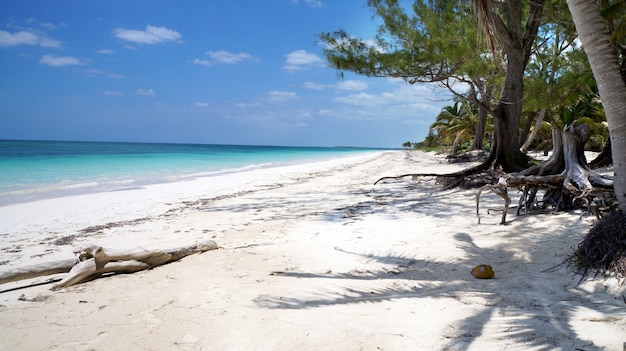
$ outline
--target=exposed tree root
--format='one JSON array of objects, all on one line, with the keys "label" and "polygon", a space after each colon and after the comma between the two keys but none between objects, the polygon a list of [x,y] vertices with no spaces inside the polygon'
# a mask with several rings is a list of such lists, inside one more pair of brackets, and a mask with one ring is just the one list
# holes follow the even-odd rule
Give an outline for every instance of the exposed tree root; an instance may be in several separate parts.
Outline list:
[{"label": "exposed tree root", "polygon": [[503,208],[502,215],[501,224],[506,224],[506,216],[508,212],[511,200],[507,193],[507,185],[505,181],[500,181],[496,184],[492,184],[486,185],[478,190],[476,197],[476,213],[478,220],[478,224],[480,224],[480,215],[479,208],[480,196],[483,191],[490,190],[500,196],[505,200],[505,204]]},{"label": "exposed tree root", "polygon": [[[479,206],[480,195],[486,191],[492,191],[504,199],[505,203],[501,224],[506,224],[506,218],[511,200],[508,194],[508,188],[522,189],[523,194],[519,201],[518,214],[523,210],[527,215],[533,206],[544,209],[550,205],[556,210],[564,210],[583,207],[599,217],[601,214],[598,209],[611,203],[610,199],[613,188],[613,182],[592,172],[588,166],[584,154],[584,145],[590,136],[589,127],[583,124],[576,127],[567,126],[562,130],[553,129],[553,151],[550,158],[543,163],[531,166],[519,172],[505,174],[497,169],[493,149],[490,158],[479,165],[463,171],[447,174],[419,173],[410,173],[397,176],[389,176],[378,179],[374,184],[386,180],[407,177],[437,177],[437,181],[446,189],[457,187],[466,188],[478,188],[476,205],[477,215],[480,223]],[[536,199],[538,190],[546,190],[540,204]]]}]

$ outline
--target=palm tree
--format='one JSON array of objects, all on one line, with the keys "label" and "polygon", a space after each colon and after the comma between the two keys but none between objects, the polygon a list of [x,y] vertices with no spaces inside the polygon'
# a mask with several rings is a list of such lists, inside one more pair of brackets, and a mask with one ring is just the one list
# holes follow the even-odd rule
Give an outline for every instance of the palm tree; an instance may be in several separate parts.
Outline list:
[{"label": "palm tree", "polygon": [[608,138],[608,130],[604,111],[598,93],[589,92],[584,94],[579,95],[579,98],[575,105],[566,110],[569,116],[565,123],[567,124],[571,123],[577,126],[581,124],[586,124],[590,129],[590,138],[586,146],[586,150],[601,151]]},{"label": "palm tree", "polygon": [[457,101],[453,106],[445,106],[437,117],[435,122],[430,126],[430,130],[435,132],[444,138],[444,143],[451,144],[453,148],[452,153],[456,154],[459,150],[460,143],[471,141],[477,130],[479,121],[478,112],[469,101]]},{"label": "palm tree", "polygon": [[604,108],[610,135],[615,173],[614,184],[615,193],[622,213],[626,213],[626,113],[626,85],[621,76],[620,67],[606,27],[595,0],[566,0],[573,18],[579,38],[586,53],[594,76],[596,80],[601,100]]}]

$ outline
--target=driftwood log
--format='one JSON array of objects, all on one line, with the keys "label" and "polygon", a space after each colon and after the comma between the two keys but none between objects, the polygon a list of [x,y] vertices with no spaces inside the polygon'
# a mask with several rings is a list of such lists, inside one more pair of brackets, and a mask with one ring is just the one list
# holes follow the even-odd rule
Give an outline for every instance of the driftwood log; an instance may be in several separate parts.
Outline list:
[{"label": "driftwood log", "polygon": [[137,251],[108,249],[95,245],[90,245],[79,249],[74,252],[78,257],[74,259],[70,259],[11,269],[0,273],[0,284],[49,275],[63,273],[69,274],[53,285],[51,289],[56,290],[97,278],[108,273],[131,273],[155,267],[179,260],[186,256],[211,250],[217,249],[217,244],[211,239],[198,244],[166,250],[141,250]]}]

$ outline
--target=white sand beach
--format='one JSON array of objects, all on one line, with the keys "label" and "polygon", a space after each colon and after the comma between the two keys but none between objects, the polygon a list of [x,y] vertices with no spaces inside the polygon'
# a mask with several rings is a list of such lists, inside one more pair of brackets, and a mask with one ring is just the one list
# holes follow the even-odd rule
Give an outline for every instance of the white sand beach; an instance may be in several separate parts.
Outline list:
[{"label": "white sand beach", "polygon": [[[50,277],[0,285],[0,350],[622,350],[626,337],[626,302],[623,288],[615,279],[596,278],[583,281],[563,262],[588,231],[595,219],[579,212],[507,217],[510,225],[500,226],[500,212],[486,209],[500,209],[504,201],[489,192],[481,197],[481,224],[477,224],[475,212],[475,190],[442,190],[432,178],[392,180],[373,186],[377,178],[413,172],[443,173],[463,169],[469,164],[447,164],[433,153],[389,151],[309,164],[271,168],[113,192],[67,197],[0,207],[0,270],[75,257],[72,249],[90,243],[113,248],[173,248],[213,238],[220,249],[189,256],[177,262],[137,273],[105,277],[52,292],[49,284],[17,289],[30,283],[47,281]],[[470,275],[471,268],[482,263],[493,265],[495,279],[479,280]]]}]

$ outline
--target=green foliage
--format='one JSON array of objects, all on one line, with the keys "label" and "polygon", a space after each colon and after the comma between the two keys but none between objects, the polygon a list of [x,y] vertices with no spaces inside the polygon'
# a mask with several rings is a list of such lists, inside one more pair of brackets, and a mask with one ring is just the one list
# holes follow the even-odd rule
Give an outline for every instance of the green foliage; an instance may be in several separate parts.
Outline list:
[{"label": "green foliage", "polygon": [[463,1],[414,1],[412,7],[413,15],[407,14],[406,8],[396,0],[370,0],[368,4],[372,10],[384,22],[379,27],[375,40],[366,40],[352,37],[344,31],[319,34],[320,39],[329,46],[323,51],[331,67],[336,68],[340,73],[348,71],[371,77],[391,77],[404,79],[407,83],[426,82],[443,82],[450,83],[450,80],[465,80],[469,77],[483,78],[491,75],[494,66],[489,57],[479,45],[476,25],[467,2]]},{"label": "green foliage", "polygon": [[476,133],[478,125],[478,110],[470,103],[466,100],[457,100],[454,105],[443,107],[436,120],[430,127],[430,132],[427,138],[436,139],[439,144],[452,147],[452,152],[455,153],[461,150],[466,150],[471,148],[471,142]]},{"label": "green foliage", "polygon": [[[472,1],[392,0],[368,0],[367,4],[380,23],[376,37],[367,39],[357,38],[343,31],[321,33],[318,38],[327,45],[324,54],[330,65],[342,75],[347,71],[367,76],[400,78],[411,84],[420,82],[437,83],[451,90],[461,100],[443,109],[423,142],[413,144],[404,143],[403,147],[427,147],[448,146],[461,150],[476,132],[477,115],[475,106],[467,103],[480,101],[488,107],[498,99],[498,87],[504,83],[501,62],[494,60],[492,54],[479,39],[477,21],[471,8]],[[578,43],[576,31],[565,1],[557,0],[546,0],[542,15],[542,20],[524,78],[523,114],[536,115],[539,110],[547,108],[544,119],[530,148],[550,144],[552,127],[560,128],[569,123],[589,123],[596,143],[607,140],[607,134],[601,105],[591,96],[597,96],[595,82],[584,52]],[[617,50],[626,43],[626,0],[599,0],[600,7],[606,20]],[[618,53],[626,72],[625,48]],[[526,13],[531,8],[528,2],[523,2],[522,7]],[[492,10],[499,11],[496,5]],[[454,84],[461,82],[467,85]]]}]

